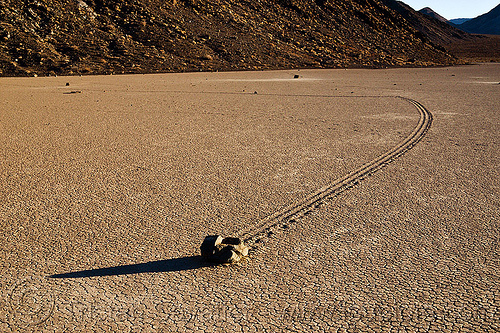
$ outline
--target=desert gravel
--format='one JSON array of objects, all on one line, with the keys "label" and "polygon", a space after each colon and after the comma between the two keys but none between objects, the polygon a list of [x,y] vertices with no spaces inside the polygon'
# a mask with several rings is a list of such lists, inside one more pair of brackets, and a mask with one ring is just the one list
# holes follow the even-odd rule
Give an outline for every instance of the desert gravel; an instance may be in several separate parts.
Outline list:
[{"label": "desert gravel", "polygon": [[[500,198],[500,64],[428,69],[278,71],[0,79],[0,332],[69,332],[73,331],[172,332],[498,332],[500,328]],[[420,120],[416,106],[397,96],[416,100],[434,115],[431,128],[416,146],[377,172],[337,196],[324,199],[319,206],[268,231],[241,265],[208,266],[199,259],[199,246],[207,234],[231,236],[295,202],[399,145],[412,131]]]}]

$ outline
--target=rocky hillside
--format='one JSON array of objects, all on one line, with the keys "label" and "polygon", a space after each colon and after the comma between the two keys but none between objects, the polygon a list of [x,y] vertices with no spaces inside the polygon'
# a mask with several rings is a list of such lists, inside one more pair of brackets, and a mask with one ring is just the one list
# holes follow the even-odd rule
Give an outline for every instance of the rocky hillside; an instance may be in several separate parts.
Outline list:
[{"label": "rocky hillside", "polygon": [[452,43],[465,40],[474,40],[475,37],[446,23],[422,13],[414,10],[411,7],[400,1],[390,0],[382,0],[385,5],[397,12],[406,20],[411,27],[424,35],[429,40],[436,45],[443,47]]},{"label": "rocky hillside", "polygon": [[458,25],[459,28],[470,33],[483,34],[500,35],[500,4],[489,12],[473,19],[469,20],[462,24]]},{"label": "rocky hillside", "polygon": [[436,19],[442,22],[448,22],[448,20],[430,8],[428,7],[426,7],[421,9],[417,12],[419,12],[426,15]]},{"label": "rocky hillside", "polygon": [[457,63],[456,59],[444,50],[438,48],[419,33],[396,11],[387,7],[383,0],[0,0],[0,75],[31,75],[135,73],[181,71],[198,71],[288,68],[384,67],[391,66],[427,66]]},{"label": "rocky hillside", "polygon": [[387,6],[397,12],[416,30],[423,34],[428,40],[439,48],[444,49],[465,62],[500,62],[500,36],[471,34],[459,29],[448,21],[448,23],[442,21],[439,17],[435,18],[433,14],[429,15],[430,11],[421,11],[417,12],[407,5],[400,1],[392,0],[382,0]]}]

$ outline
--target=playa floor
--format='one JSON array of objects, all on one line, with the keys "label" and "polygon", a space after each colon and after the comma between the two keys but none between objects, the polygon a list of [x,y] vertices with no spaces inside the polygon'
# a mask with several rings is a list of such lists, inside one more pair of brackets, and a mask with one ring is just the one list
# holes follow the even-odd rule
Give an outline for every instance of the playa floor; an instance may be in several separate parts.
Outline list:
[{"label": "playa floor", "polygon": [[[0,78],[0,332],[34,331],[211,332],[495,332],[500,331],[500,63],[428,69],[352,70],[319,70],[30,78]],[[254,246],[247,261],[231,266],[208,266],[199,259],[199,247],[206,234],[249,235],[268,217],[332,183],[404,142],[422,119],[416,107],[406,99],[416,100],[433,114],[432,126],[416,145],[350,189],[322,199],[310,209],[269,227]]]}]

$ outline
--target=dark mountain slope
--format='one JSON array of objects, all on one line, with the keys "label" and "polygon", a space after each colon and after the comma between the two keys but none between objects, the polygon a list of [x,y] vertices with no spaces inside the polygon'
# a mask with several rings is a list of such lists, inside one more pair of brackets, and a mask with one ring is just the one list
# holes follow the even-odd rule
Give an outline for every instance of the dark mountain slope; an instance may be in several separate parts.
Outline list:
[{"label": "dark mountain slope", "polygon": [[470,20],[458,25],[459,28],[470,33],[483,34],[500,35],[500,4],[487,13]]},{"label": "dark mountain slope", "polygon": [[469,34],[450,25],[427,15],[413,10],[411,7],[400,1],[390,0],[382,0],[382,2],[390,8],[398,12],[411,26],[411,27],[420,32],[435,44],[442,46],[459,41],[466,40],[472,40],[475,38]]},{"label": "dark mountain slope", "polygon": [[400,1],[390,0],[382,0],[388,7],[396,11],[416,30],[420,32],[433,43],[439,47],[445,49],[463,61],[468,62],[488,62],[492,61],[496,62],[500,61],[500,40],[497,36],[473,35],[463,31],[451,25],[428,16],[420,12],[415,12],[412,8]]},{"label": "dark mountain slope", "polygon": [[227,70],[312,67],[367,67],[444,65],[456,63],[456,59],[427,41],[423,35],[416,32],[401,16],[378,0],[239,0],[55,0],[1,0],[0,5],[0,75],[30,75],[96,73],[139,73],[163,71]]},{"label": "dark mountain slope", "polygon": [[430,8],[428,7],[426,7],[421,9],[417,12],[419,12],[426,15],[438,20],[442,22],[448,22],[448,20]]}]

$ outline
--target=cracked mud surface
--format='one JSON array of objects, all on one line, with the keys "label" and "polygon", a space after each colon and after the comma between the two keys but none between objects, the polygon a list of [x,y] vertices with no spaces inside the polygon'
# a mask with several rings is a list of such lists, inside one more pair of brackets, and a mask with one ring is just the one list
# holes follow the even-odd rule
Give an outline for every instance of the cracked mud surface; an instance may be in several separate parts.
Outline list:
[{"label": "cracked mud surface", "polygon": [[[499,328],[499,250],[498,151],[499,97],[500,66],[490,65],[438,69],[282,71],[278,72],[16,79],[1,79],[0,120],[1,234],[0,331],[60,332],[67,330],[127,331],[318,331],[476,331],[496,332]],[[418,145],[383,169],[282,228],[275,229],[241,266],[208,267],[198,258],[198,248],[205,235],[212,233],[235,233],[330,183],[396,146],[411,133],[420,118],[414,106],[390,96],[402,96],[419,101],[435,115],[432,128]]]}]

